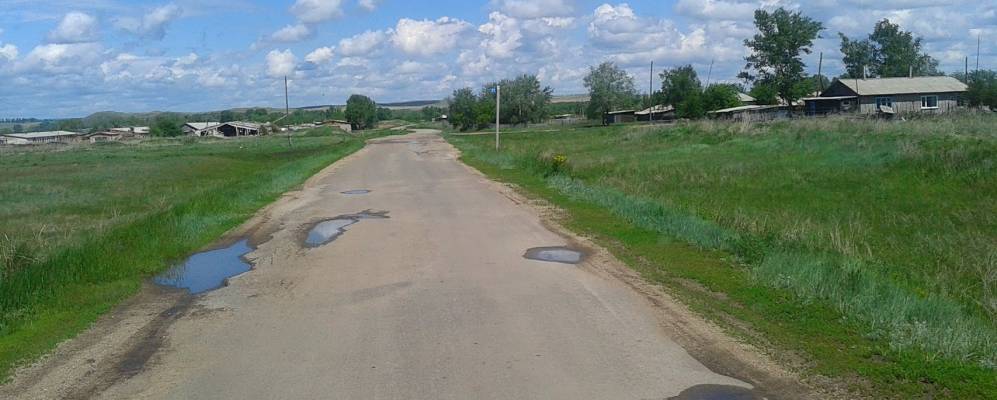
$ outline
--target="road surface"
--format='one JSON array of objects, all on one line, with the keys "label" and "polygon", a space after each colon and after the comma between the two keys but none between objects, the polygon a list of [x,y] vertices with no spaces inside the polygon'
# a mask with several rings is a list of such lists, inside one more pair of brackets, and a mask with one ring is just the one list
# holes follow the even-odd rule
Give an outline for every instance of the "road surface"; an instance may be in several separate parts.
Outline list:
[{"label": "road surface", "polygon": [[[610,259],[587,247],[590,257],[579,266],[523,259],[526,249],[544,246],[588,246],[544,223],[537,209],[459,162],[456,150],[433,131],[379,139],[311,179],[302,190],[287,196],[263,212],[245,232],[257,247],[248,257],[255,269],[229,280],[228,286],[196,297],[150,293],[121,309],[35,367],[22,372],[1,394],[27,398],[185,399],[657,399],[725,392],[752,398],[762,392],[744,381],[712,372],[680,345],[668,327],[701,322],[662,323],[668,317],[645,295],[606,271]],[[309,229],[318,221],[364,211],[383,212],[388,218],[360,219],[329,244],[311,248],[303,245]],[[371,190],[365,194],[342,194],[357,189]]]}]

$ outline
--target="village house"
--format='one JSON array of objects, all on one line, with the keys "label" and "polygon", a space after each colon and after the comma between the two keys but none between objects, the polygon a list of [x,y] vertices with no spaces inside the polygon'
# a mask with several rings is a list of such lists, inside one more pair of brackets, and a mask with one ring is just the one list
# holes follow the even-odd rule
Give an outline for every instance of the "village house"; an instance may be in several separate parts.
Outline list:
[{"label": "village house", "polygon": [[803,99],[805,103],[804,111],[809,115],[823,115],[841,113],[876,114],[942,113],[960,107],[962,94],[967,90],[967,86],[955,78],[946,76],[934,76],[932,77],[911,77],[860,79],[837,79],[818,96]]},{"label": "village house", "polygon": [[183,134],[187,136],[196,136],[200,137],[207,136],[217,136],[217,127],[221,124],[218,122],[187,122],[182,128]]},{"label": "village house", "polygon": [[48,132],[36,132],[26,133],[8,134],[2,135],[3,139],[0,144],[24,145],[31,144],[60,143],[70,143],[78,141],[81,135],[75,132],[61,131],[50,131]]}]

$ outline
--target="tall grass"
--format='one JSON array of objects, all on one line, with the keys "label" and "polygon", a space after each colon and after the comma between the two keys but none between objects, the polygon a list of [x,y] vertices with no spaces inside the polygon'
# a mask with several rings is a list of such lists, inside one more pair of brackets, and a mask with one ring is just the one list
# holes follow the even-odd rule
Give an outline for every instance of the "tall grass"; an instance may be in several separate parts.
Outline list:
[{"label": "tall grass", "polygon": [[[720,250],[737,256],[759,284],[791,291],[802,304],[815,301],[833,305],[843,317],[864,323],[866,337],[885,340],[898,352],[916,351],[924,360],[943,359],[997,369],[997,309],[995,260],[997,252],[997,132],[993,131],[997,117],[990,115],[958,115],[913,121],[878,121],[839,119],[812,119],[764,124],[735,124],[706,121],[666,127],[639,126],[505,135],[501,154],[489,149],[487,138],[450,137],[470,158],[504,169],[520,169],[545,178],[548,185],[567,196],[600,206],[636,226],[676,238],[705,249]],[[553,154],[564,154],[568,160],[563,174],[552,174],[546,160]]]}]

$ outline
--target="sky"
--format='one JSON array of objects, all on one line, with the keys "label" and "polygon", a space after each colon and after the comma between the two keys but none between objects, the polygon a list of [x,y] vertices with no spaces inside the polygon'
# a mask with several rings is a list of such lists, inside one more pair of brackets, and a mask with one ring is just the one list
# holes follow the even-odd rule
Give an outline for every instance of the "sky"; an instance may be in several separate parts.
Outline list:
[{"label": "sky", "polygon": [[190,112],[254,106],[283,107],[283,77],[290,79],[291,107],[344,103],[350,93],[366,94],[378,102],[443,99],[460,87],[479,85],[524,73],[535,74],[558,94],[584,94],[583,78],[590,66],[613,60],[633,74],[642,93],[649,87],[649,63],[655,62],[654,87],[661,85],[656,75],[663,68],[692,63],[703,80],[735,82],[747,52],[742,43],[754,33],[753,10],[782,7],[802,11],[826,26],[811,55],[805,56],[809,72],[817,73],[818,52],[824,52],[823,72],[833,77],[841,73],[838,33],[864,38],[883,17],[924,38],[925,50],[939,61],[944,72],[963,71],[965,57],[970,55],[970,68],[975,67],[977,36],[984,37],[980,68],[997,68],[997,52],[992,43],[997,34],[997,2],[953,0],[796,0],[631,0],[626,2],[575,0],[285,0],[0,0],[0,118],[79,118],[98,111],[169,111]]}]

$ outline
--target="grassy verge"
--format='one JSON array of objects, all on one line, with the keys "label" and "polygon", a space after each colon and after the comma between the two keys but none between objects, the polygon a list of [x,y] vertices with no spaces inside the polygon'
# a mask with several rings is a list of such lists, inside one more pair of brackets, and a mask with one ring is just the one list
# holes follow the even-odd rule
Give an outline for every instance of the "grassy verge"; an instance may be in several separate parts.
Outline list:
[{"label": "grassy verge", "polygon": [[135,144],[113,143],[57,151],[37,149],[6,155],[0,160],[0,222],[0,380],[19,362],[39,356],[60,341],[75,335],[120,301],[135,293],[147,278],[209,243],[251,217],[256,211],[333,162],[363,147],[364,139],[388,133],[382,132],[357,137],[317,131],[293,138],[293,147],[288,147],[286,137],[267,137],[232,140],[192,139],[151,140]]},{"label": "grassy verge", "polygon": [[799,121],[761,125],[699,123],[665,127],[636,126],[504,134],[502,153],[495,153],[490,137],[448,136],[464,153],[464,160],[493,177],[519,185],[569,211],[568,226],[591,235],[648,278],[668,286],[693,307],[751,341],[799,354],[809,373],[834,377],[874,397],[997,398],[995,298],[997,223],[997,137],[991,128],[997,119],[991,116],[962,116],[949,118],[893,123],[837,120]]}]

